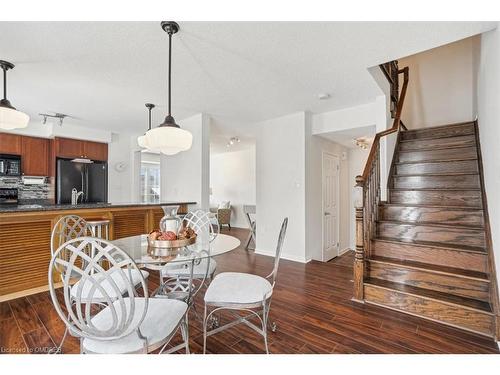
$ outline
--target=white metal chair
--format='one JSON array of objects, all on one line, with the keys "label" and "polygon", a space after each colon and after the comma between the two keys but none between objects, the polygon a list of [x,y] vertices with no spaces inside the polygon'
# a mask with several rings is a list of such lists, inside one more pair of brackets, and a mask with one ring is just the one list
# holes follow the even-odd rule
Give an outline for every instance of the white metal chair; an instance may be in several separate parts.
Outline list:
[{"label": "white metal chair", "polygon": [[[188,329],[186,318],[188,306],[185,302],[171,299],[148,299],[147,283],[137,265],[125,252],[106,240],[90,237],[81,237],[70,240],[59,247],[51,260],[48,273],[50,294],[57,313],[64,322],[72,335],[80,337],[81,353],[148,353],[158,349],[162,352],[180,327],[183,343],[165,352],[173,352],[184,348],[189,354]],[[63,286],[61,300],[57,297],[54,282],[54,273],[60,273]],[[139,275],[143,297],[136,297],[136,286],[131,282],[133,273]],[[71,280],[74,274],[80,275],[80,285],[71,285]],[[92,257],[88,252],[89,248],[94,249]],[[101,264],[107,264],[106,270]],[[96,307],[101,309],[96,314]],[[124,287],[127,293],[122,293]]]},{"label": "white metal chair", "polygon": [[[51,253],[52,257],[56,256],[56,251],[63,244],[70,240],[87,236],[93,233],[87,223],[82,217],[75,215],[67,215],[60,218],[54,226],[51,235]],[[71,283],[74,283],[70,295],[73,302],[76,300],[76,291],[82,288],[82,294],[80,299],[84,300],[88,299],[92,283],[81,280],[78,273],[71,274]],[[103,287],[107,288],[107,293],[115,299],[128,293],[126,285],[116,280],[119,286],[119,295],[116,294],[116,291],[107,284]],[[134,271],[130,274],[133,285],[140,285],[142,278],[148,278],[149,274],[145,271]],[[69,329],[66,329],[56,352],[60,352],[67,335]],[[84,249],[92,259],[94,250],[90,244]],[[59,252],[57,256],[64,261],[69,261],[65,257],[69,255],[65,252]],[[94,302],[98,302],[100,292],[94,297]],[[65,282],[64,281],[61,273],[61,282]],[[110,277],[115,277],[118,275],[113,275]],[[105,301],[103,296],[100,297]]]},{"label": "white metal chair", "polygon": [[[196,210],[187,214],[184,219],[184,225],[192,228],[197,235],[197,242],[192,246],[196,248],[199,253],[205,255],[201,260],[194,265],[193,270],[192,279],[197,281],[198,285],[193,286],[193,290],[186,301],[191,304],[193,298],[207,280],[211,281],[216,270],[216,261],[210,258],[210,243],[216,238],[219,233],[219,226],[218,222],[211,219],[210,213],[202,210]],[[182,279],[185,279],[189,271],[187,263],[184,267],[179,267],[174,262],[161,268],[160,273],[160,284],[164,294],[172,293],[172,287],[177,288],[182,284]]]},{"label": "white metal chair", "polygon": [[[285,218],[282,224],[278,239],[273,270],[266,278],[256,275],[245,273],[227,272],[218,274],[209,286],[204,296],[205,306],[204,310],[203,327],[204,340],[203,347],[203,353],[206,353],[206,343],[207,337],[217,333],[241,323],[245,324],[263,336],[266,350],[268,354],[267,332],[268,318],[273,290],[277,274],[281,253],[282,246],[286,233],[288,218]],[[207,332],[207,323],[213,314],[223,310],[229,310],[236,320],[219,327],[214,328]],[[249,320],[253,318],[257,318],[262,326],[260,328]],[[244,316],[238,315],[238,311],[249,313]],[[206,315],[209,308],[213,309]],[[275,329],[275,324],[273,328],[273,332]]]}]

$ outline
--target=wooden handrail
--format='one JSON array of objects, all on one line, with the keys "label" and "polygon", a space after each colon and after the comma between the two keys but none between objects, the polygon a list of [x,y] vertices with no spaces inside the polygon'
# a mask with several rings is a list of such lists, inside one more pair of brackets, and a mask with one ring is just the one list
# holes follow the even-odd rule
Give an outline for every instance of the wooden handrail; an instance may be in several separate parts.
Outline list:
[{"label": "wooden handrail", "polygon": [[[402,112],[406,95],[409,78],[409,68],[398,69],[398,63],[395,61],[380,66],[391,86],[391,114],[394,118],[392,127],[376,134],[362,175],[356,177],[356,185],[357,189],[361,189],[361,197],[362,205],[356,206],[356,243],[353,273],[354,289],[353,296],[353,300],[358,301],[364,301],[364,289],[365,259],[370,257],[371,253],[371,242],[376,234],[376,228],[379,212],[378,206],[380,201],[381,191],[381,183],[380,181],[381,169],[386,167],[381,165],[380,150],[380,139],[385,136],[403,130],[407,130],[401,119]],[[399,92],[399,74],[404,74],[404,79],[400,94]],[[401,134],[398,133],[398,140]]]},{"label": "wooden handrail", "polygon": [[[377,151],[380,140],[383,137],[398,131],[402,123],[401,118],[402,111],[406,95],[409,78],[409,69],[410,68],[406,67],[398,71],[398,74],[403,73],[404,77],[402,89],[398,101],[396,115],[394,119],[392,127],[376,134],[372,145],[370,151],[362,176],[365,182],[370,172],[371,166],[374,160],[376,151]],[[405,130],[406,126],[403,125]]]}]

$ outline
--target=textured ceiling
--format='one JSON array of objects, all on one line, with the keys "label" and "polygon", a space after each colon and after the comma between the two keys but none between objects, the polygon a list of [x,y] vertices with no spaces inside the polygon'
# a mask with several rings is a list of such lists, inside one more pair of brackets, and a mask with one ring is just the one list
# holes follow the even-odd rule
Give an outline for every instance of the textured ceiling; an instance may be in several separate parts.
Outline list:
[{"label": "textured ceiling", "polygon": [[[492,28],[497,24],[481,22],[439,23],[352,22],[308,23],[270,22],[266,23],[222,22],[181,22],[181,32],[174,36],[173,65],[173,114],[179,120],[199,112],[208,113],[214,118],[218,134],[243,136],[252,133],[251,123],[303,110],[319,113],[372,101],[378,90],[367,68],[388,60],[405,56],[473,35]],[[32,126],[41,126],[37,114],[41,112],[60,112],[75,116],[69,120],[77,125],[120,131],[144,131],[147,125],[147,113],[143,103],[152,102],[160,106],[153,111],[153,124],[160,124],[166,109],[167,37],[157,22],[0,22],[0,58],[15,63],[16,67],[9,75],[9,97],[14,105],[32,116]],[[317,100],[317,94],[328,92],[332,98],[323,101]]]}]

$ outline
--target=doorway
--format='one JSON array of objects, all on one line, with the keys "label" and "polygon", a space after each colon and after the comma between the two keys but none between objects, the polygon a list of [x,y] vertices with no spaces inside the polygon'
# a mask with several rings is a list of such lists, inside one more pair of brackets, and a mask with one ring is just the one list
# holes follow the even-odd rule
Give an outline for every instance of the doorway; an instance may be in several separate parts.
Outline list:
[{"label": "doorway", "polygon": [[339,252],[339,194],[340,182],[339,178],[340,162],[338,156],[327,152],[322,152],[322,216],[323,237],[322,250],[322,261],[328,261],[338,256]]}]

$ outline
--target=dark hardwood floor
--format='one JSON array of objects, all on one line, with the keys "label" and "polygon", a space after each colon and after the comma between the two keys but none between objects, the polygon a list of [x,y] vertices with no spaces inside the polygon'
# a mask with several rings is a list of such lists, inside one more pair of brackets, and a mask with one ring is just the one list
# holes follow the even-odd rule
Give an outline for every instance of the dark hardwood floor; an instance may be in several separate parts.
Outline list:
[{"label": "dark hardwood floor", "polygon": [[[353,253],[347,253],[327,263],[313,261],[305,265],[285,260],[281,261],[270,314],[270,319],[278,324],[278,331],[269,333],[270,353],[495,353],[499,353],[496,343],[490,339],[464,331],[374,306],[359,304],[350,301],[352,294],[352,271]],[[64,326],[53,308],[48,291],[34,295],[0,303],[0,353],[38,353],[58,343],[64,331]],[[240,325],[208,338],[208,353],[264,353],[263,340],[259,335],[244,325]],[[251,272],[264,276],[271,272],[272,258],[248,252],[242,246],[236,250],[217,258],[218,272],[229,271]],[[193,353],[202,353],[202,333],[200,320],[192,309],[190,313],[190,348]],[[68,337],[63,348],[64,353],[79,353],[79,343],[75,337]],[[247,230],[234,228],[229,233],[245,241]],[[203,291],[197,296],[196,309],[200,314],[203,310]],[[150,281],[152,289],[156,287],[158,278],[152,274]],[[172,346],[180,342],[179,334],[172,340]]]}]

